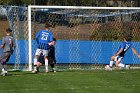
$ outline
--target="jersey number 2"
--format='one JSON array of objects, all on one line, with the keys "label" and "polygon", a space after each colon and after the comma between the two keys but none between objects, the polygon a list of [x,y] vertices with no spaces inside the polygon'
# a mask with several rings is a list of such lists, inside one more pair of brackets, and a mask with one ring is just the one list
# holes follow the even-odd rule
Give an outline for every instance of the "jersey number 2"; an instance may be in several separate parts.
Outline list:
[{"label": "jersey number 2", "polygon": [[42,37],[41,40],[47,40],[48,38],[48,34],[44,33],[42,33]]}]

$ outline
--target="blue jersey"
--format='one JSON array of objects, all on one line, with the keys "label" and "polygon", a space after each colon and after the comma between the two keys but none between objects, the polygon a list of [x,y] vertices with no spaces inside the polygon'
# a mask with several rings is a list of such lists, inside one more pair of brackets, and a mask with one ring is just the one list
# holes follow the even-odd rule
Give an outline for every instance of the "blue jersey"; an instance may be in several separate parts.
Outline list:
[{"label": "blue jersey", "polygon": [[41,30],[37,33],[36,38],[36,40],[38,44],[38,48],[41,49],[48,50],[49,45],[47,44],[51,42],[52,42],[53,38],[52,33],[47,30]]},{"label": "blue jersey", "polygon": [[122,44],[120,46],[118,52],[122,47],[123,51],[119,54],[119,56],[124,57],[124,55],[126,52],[132,45],[130,42],[122,42]]}]

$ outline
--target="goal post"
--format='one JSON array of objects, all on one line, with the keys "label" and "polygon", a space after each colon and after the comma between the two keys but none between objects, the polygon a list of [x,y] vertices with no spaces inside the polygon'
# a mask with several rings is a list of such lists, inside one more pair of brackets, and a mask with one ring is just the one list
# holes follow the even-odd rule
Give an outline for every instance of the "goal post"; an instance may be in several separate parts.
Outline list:
[{"label": "goal post", "polygon": [[28,38],[29,44],[29,55],[28,53],[29,57],[29,71],[32,71],[32,39],[31,35],[32,37],[31,33],[32,35],[31,30],[32,32],[31,25],[31,6],[28,6],[28,27],[29,35],[28,33],[29,39]]}]

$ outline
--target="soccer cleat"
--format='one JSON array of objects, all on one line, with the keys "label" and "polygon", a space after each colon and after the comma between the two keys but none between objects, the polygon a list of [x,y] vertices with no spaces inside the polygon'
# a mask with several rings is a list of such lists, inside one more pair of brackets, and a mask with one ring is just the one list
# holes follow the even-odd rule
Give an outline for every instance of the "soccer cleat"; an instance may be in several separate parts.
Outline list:
[{"label": "soccer cleat", "polygon": [[125,67],[128,71],[130,69],[130,65],[125,65]]},{"label": "soccer cleat", "polygon": [[2,71],[1,74],[1,76],[7,76],[8,72],[7,74],[7,71]]},{"label": "soccer cleat", "polygon": [[111,67],[108,65],[106,65],[105,68],[105,70],[110,71],[112,71],[112,67]]},{"label": "soccer cleat", "polygon": [[47,73],[50,71],[46,70],[46,74]]},{"label": "soccer cleat", "polygon": [[55,68],[52,68],[52,72],[56,72]]},{"label": "soccer cleat", "polygon": [[37,71],[33,70],[32,73],[37,74]]}]

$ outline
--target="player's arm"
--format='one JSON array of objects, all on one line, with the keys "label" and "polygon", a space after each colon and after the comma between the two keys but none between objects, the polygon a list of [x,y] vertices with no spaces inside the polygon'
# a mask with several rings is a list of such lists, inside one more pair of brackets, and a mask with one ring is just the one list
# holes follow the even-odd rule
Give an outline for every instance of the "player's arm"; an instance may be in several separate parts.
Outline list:
[{"label": "player's arm", "polygon": [[133,48],[132,47],[132,52],[136,55],[138,55],[137,51]]},{"label": "player's arm", "polygon": [[38,45],[39,43],[39,38],[40,34],[39,31],[36,35],[35,39],[37,43]]},{"label": "player's arm", "polygon": [[0,48],[3,48],[4,46],[5,45],[0,45]]},{"label": "player's arm", "polygon": [[140,54],[138,54],[136,50],[133,48],[132,47],[132,52],[139,58],[140,58]]},{"label": "player's arm", "polygon": [[48,43],[50,47],[52,45],[53,37],[52,33],[50,33],[49,39],[49,43]]}]

